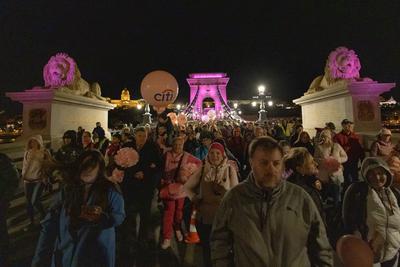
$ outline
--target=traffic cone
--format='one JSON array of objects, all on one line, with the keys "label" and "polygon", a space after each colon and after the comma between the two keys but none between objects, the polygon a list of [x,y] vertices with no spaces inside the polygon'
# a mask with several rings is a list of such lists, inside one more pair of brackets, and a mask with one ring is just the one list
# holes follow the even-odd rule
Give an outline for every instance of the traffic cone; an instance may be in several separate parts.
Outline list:
[{"label": "traffic cone", "polygon": [[195,207],[193,207],[193,208],[190,221],[189,232],[186,237],[185,240],[186,243],[191,244],[196,244],[200,242],[200,239],[195,225],[196,223],[196,213],[197,211]]}]

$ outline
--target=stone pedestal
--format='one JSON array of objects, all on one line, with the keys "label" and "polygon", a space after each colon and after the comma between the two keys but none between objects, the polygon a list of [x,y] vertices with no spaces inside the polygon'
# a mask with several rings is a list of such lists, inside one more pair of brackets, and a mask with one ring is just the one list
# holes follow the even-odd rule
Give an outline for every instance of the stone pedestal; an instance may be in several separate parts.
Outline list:
[{"label": "stone pedestal", "polygon": [[366,81],[364,82],[338,83],[325,90],[306,95],[293,101],[296,104],[301,105],[303,125],[304,129],[312,135],[315,135],[315,127],[324,127],[326,122],[333,122],[339,131],[341,127],[341,121],[346,118],[354,122],[356,132],[377,132],[381,127],[381,113],[379,103],[380,102],[379,95],[395,87],[396,83],[379,83],[375,81]]},{"label": "stone pedestal", "polygon": [[23,135],[20,139],[24,140],[34,134],[41,134],[45,140],[50,140],[52,149],[57,149],[61,146],[63,133],[67,130],[77,130],[78,126],[82,126],[85,129],[91,132],[95,126],[96,122],[100,122],[102,126],[106,131],[106,135],[110,136],[108,130],[108,111],[114,108],[114,105],[104,101],[81,96],[64,93],[53,89],[36,88],[38,87],[22,92],[12,92],[6,93],[6,96],[23,104]]}]

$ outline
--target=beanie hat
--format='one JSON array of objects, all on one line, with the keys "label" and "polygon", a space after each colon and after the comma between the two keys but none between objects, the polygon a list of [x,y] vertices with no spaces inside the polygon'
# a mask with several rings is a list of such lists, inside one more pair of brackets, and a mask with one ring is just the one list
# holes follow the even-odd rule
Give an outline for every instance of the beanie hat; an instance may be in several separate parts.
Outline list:
[{"label": "beanie hat", "polygon": [[379,133],[380,136],[389,135],[391,136],[392,134],[390,130],[386,128],[382,128]]},{"label": "beanie hat", "polygon": [[209,149],[209,151],[212,149],[216,149],[220,151],[223,156],[225,156],[225,150],[223,145],[219,143],[215,142],[213,143],[212,143]]}]

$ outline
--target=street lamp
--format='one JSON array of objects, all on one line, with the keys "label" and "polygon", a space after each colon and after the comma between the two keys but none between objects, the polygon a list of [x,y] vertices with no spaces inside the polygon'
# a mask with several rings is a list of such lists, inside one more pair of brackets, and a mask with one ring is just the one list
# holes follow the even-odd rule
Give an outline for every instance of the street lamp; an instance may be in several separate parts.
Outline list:
[{"label": "street lamp", "polygon": [[263,85],[259,85],[258,88],[259,95],[264,95],[265,93],[265,86]]},{"label": "street lamp", "polygon": [[268,106],[271,107],[273,106],[273,101],[271,100],[270,99],[267,103]]},{"label": "street lamp", "polygon": [[238,107],[238,103],[234,103],[233,105],[234,109],[237,109]]},{"label": "street lamp", "polygon": [[[266,97],[266,87],[263,85],[259,85],[257,89],[258,89],[258,97],[260,100],[260,105],[259,116],[258,121],[262,122],[266,120],[267,118],[265,108],[265,103],[264,101]],[[268,103],[269,105],[269,102]]]},{"label": "street lamp", "polygon": [[180,111],[182,106],[180,105],[182,104],[177,104],[176,107],[178,111]]},{"label": "street lamp", "polygon": [[251,103],[252,107],[256,107],[257,105],[257,103],[258,102],[254,101]]},{"label": "street lamp", "polygon": [[141,110],[143,106],[141,106],[143,105],[139,103],[138,105],[137,103],[137,109],[140,110]]}]

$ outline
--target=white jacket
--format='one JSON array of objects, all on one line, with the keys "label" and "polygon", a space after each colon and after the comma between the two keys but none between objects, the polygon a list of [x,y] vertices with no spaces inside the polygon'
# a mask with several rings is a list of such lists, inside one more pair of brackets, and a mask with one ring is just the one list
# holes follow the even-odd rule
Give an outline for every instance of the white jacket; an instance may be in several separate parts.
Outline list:
[{"label": "white jacket", "polygon": [[[319,166],[322,166],[321,162],[326,159],[330,157],[334,158],[341,164],[347,161],[348,157],[346,153],[342,147],[337,143],[332,143],[330,148],[322,145],[317,145],[314,153],[314,157],[317,162]],[[339,184],[344,182],[343,168],[342,164],[337,172],[335,172],[330,175],[331,180],[336,183]],[[320,173],[322,173],[326,170],[319,169]]]},{"label": "white jacket", "polygon": [[[42,176],[43,164],[45,159],[48,154],[44,147],[43,142],[41,135],[33,135],[28,141],[26,150],[24,154],[23,164],[22,171],[22,177],[25,182],[36,182],[40,181],[43,177]],[[33,139],[37,141],[40,146],[39,150],[33,150],[28,148],[29,141]]]},{"label": "white jacket", "polygon": [[400,209],[397,203],[397,201],[393,193],[389,188],[384,188],[379,192],[369,187],[367,198],[367,225],[369,230],[368,233],[368,240],[374,239],[377,235],[383,247],[378,256],[379,262],[387,261],[393,258],[398,252],[400,248]]}]

